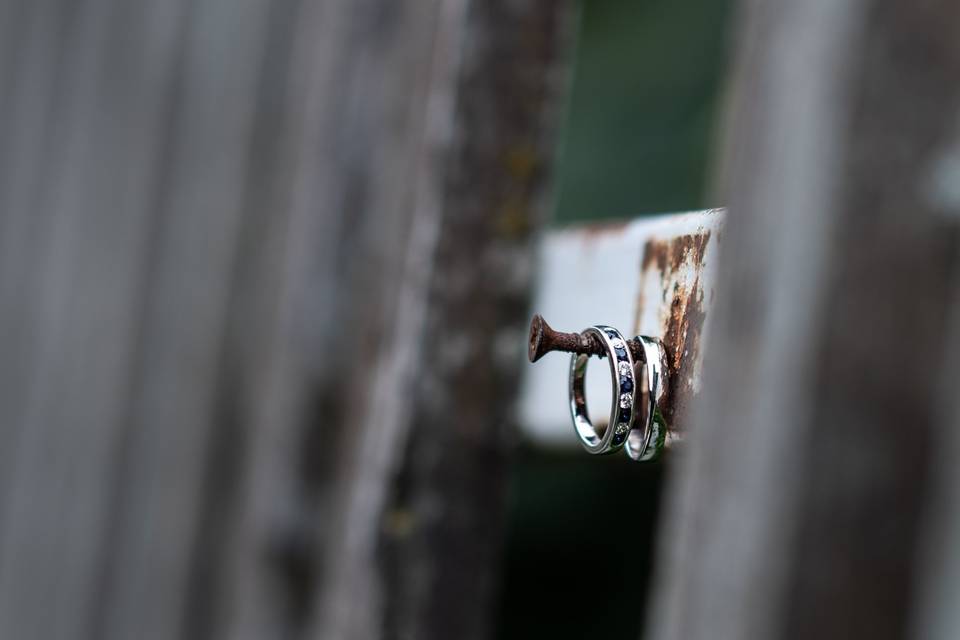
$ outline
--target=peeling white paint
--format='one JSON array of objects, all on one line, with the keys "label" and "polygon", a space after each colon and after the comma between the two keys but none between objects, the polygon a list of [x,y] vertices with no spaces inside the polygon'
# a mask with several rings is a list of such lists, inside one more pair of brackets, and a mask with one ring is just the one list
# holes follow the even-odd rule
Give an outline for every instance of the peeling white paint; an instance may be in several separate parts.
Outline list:
[{"label": "peeling white paint", "polygon": [[[697,273],[691,263],[675,273],[661,274],[655,267],[642,272],[644,249],[648,241],[668,241],[688,235],[712,232],[699,273],[706,316],[714,299],[713,290],[718,252],[718,235],[725,216],[721,209],[644,218],[625,224],[567,228],[549,232],[544,241],[532,311],[540,313],[558,331],[580,331],[593,324],[610,324],[633,336],[638,334],[661,336],[669,318],[672,295],[664,295],[664,291],[672,291],[674,284],[684,287],[692,286]],[[570,422],[567,391],[569,357],[565,354],[549,354],[535,364],[528,364],[522,383],[519,416],[524,435],[535,443],[546,446],[578,447]],[[598,366],[587,377],[587,392],[590,397],[603,396],[611,382]],[[698,382],[700,369],[694,368],[694,387]],[[606,417],[597,415],[598,423]]]}]

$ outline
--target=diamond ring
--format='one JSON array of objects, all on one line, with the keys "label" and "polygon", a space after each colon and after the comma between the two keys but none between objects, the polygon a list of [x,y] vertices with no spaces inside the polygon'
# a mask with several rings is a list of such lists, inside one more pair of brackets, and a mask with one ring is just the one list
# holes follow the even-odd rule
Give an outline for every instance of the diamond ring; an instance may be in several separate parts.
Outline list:
[{"label": "diamond ring", "polygon": [[612,453],[622,448],[633,426],[635,414],[634,408],[637,387],[634,370],[634,361],[626,342],[617,329],[604,325],[595,325],[581,332],[586,336],[593,335],[603,344],[609,366],[613,388],[613,399],[608,427],[599,434],[588,416],[585,389],[585,380],[589,354],[574,354],[571,359],[569,381],[570,407],[575,431],[581,443],[588,452],[594,454],[605,454]]}]

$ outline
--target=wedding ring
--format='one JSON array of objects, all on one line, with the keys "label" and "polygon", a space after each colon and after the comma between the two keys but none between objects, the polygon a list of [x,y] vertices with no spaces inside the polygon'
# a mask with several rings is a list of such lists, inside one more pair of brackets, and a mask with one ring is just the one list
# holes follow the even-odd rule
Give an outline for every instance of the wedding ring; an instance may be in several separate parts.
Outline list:
[{"label": "wedding ring", "polygon": [[639,394],[640,399],[639,408],[643,416],[630,431],[624,447],[629,457],[636,461],[647,461],[656,458],[663,449],[667,433],[666,424],[658,408],[658,403],[664,393],[663,346],[659,340],[646,336],[636,337],[642,348],[644,362],[638,365],[638,381],[641,387]]},{"label": "wedding ring", "polygon": [[626,341],[617,329],[604,325],[595,325],[584,330],[582,335],[592,335],[598,338],[605,348],[613,387],[613,396],[610,417],[607,428],[600,433],[595,429],[588,415],[585,388],[585,380],[589,354],[574,354],[571,359],[569,382],[570,405],[575,431],[581,443],[588,452],[594,454],[606,454],[615,452],[623,446],[632,428],[634,420],[634,404],[636,396],[636,382],[633,359]]}]

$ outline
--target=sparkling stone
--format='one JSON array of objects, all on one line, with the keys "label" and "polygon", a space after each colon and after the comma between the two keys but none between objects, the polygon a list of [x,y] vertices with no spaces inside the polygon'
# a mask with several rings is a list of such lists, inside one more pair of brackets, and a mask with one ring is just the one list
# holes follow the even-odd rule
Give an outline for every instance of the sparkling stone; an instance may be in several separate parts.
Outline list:
[{"label": "sparkling stone", "polygon": [[625,348],[621,347],[617,348],[615,348],[615,352],[617,355],[619,359],[626,359],[627,355]]},{"label": "sparkling stone", "polygon": [[623,393],[620,397],[620,407],[625,409],[631,407],[633,402],[632,394],[628,393]]},{"label": "sparkling stone", "polygon": [[630,392],[633,388],[633,383],[631,379],[625,379],[621,381],[620,388],[621,392]]},{"label": "sparkling stone", "polygon": [[624,347],[624,343],[621,339],[617,338],[615,338],[611,340],[611,345],[615,348],[622,348]]},{"label": "sparkling stone", "polygon": [[619,362],[619,371],[620,375],[627,376],[631,375],[631,368],[628,362]]},{"label": "sparkling stone", "polygon": [[622,434],[626,433],[629,429],[629,425],[625,423],[621,423],[617,425],[615,432],[617,434]]}]

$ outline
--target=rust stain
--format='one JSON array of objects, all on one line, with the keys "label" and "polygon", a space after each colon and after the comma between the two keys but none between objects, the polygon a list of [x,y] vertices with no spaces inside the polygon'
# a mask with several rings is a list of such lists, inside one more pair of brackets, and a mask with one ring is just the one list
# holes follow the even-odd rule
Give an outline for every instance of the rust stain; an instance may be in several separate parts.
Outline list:
[{"label": "rust stain", "polygon": [[690,289],[681,288],[671,305],[671,313],[667,323],[664,341],[668,359],[669,384],[660,407],[669,426],[675,430],[682,430],[688,407],[694,395],[693,382],[694,364],[699,356],[701,337],[705,316],[703,309],[703,291],[697,278]]},{"label": "rust stain", "polygon": [[580,229],[580,233],[586,245],[597,239],[613,234],[622,233],[630,224],[629,220],[614,221],[596,224],[591,224]]},{"label": "rust stain", "polygon": [[670,252],[670,242],[652,239],[645,243],[643,255],[641,263],[641,271],[646,273],[652,265],[656,264],[656,268],[662,274],[665,272]]},{"label": "rust stain", "polygon": [[[656,269],[663,284],[662,303],[669,303],[669,314],[663,327],[662,337],[667,355],[668,386],[660,403],[660,408],[671,430],[682,431],[685,414],[694,394],[693,383],[694,367],[699,355],[702,331],[705,319],[704,306],[704,294],[700,281],[706,248],[711,236],[709,230],[702,233],[681,236],[670,240],[650,240],[645,245],[641,264],[642,280],[652,268]],[[644,300],[640,298],[638,308],[643,309]],[[676,274],[689,274],[684,278],[676,278]]]}]

